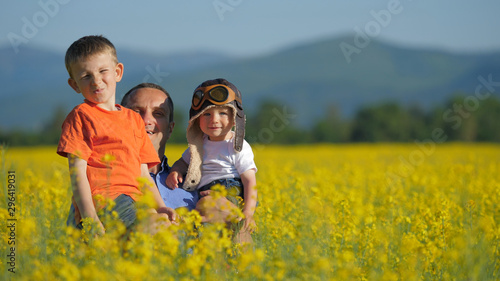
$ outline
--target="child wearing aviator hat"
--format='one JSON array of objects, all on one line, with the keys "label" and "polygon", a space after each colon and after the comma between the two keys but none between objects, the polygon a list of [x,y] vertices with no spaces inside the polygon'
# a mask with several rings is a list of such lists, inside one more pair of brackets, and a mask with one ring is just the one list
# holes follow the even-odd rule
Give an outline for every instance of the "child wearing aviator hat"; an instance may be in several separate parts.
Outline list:
[{"label": "child wearing aviator hat", "polygon": [[[249,144],[244,140],[245,130],[245,115],[243,111],[240,91],[231,83],[224,79],[207,80],[197,87],[194,92],[190,112],[190,118],[187,130],[188,149],[184,152],[181,158],[174,164],[166,181],[167,187],[172,188],[180,187],[189,191],[198,190],[201,196],[209,194],[211,187],[218,185],[224,186],[228,191],[227,199],[234,205],[239,206],[238,196],[243,199],[243,206],[242,211],[245,217],[239,233],[251,233],[255,228],[255,222],[253,218],[257,201],[256,179],[255,175],[257,171],[252,150]],[[213,215],[198,207],[208,196],[199,200],[197,208],[205,219]],[[245,238],[242,242],[252,242]]]}]

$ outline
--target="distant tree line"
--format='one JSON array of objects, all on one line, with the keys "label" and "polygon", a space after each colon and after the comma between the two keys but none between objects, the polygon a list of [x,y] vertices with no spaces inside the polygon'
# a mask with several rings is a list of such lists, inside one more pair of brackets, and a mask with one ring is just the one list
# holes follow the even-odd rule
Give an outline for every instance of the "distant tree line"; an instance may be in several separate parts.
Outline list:
[{"label": "distant tree line", "polygon": [[[456,95],[444,104],[426,111],[417,105],[405,106],[392,102],[366,106],[360,109],[349,119],[342,118],[339,109],[332,105],[327,108],[325,115],[305,128],[296,125],[296,121],[289,117],[297,116],[293,112],[283,111],[283,105],[274,101],[263,101],[257,111],[247,116],[246,131],[246,138],[250,143],[273,144],[330,143],[365,142],[409,142],[420,141],[437,138],[441,141],[492,142],[500,142],[500,101],[495,95],[483,100],[473,99],[469,96],[463,95]],[[37,132],[30,132],[19,130],[5,132],[0,130],[0,144],[16,146],[53,145],[58,143],[61,131],[61,125],[66,115],[65,110],[61,107],[56,109],[41,131]],[[175,112],[174,118],[177,125],[169,143],[186,143],[185,131],[179,126],[185,122],[185,118],[180,112]]]},{"label": "distant tree line", "polygon": [[28,131],[21,129],[17,129],[6,131],[0,130],[0,143],[9,146],[26,146],[49,145],[53,145],[58,143],[61,132],[61,127],[64,120],[68,112],[61,106],[58,106],[54,111],[54,112],[48,121],[43,125],[41,130],[37,131]]},{"label": "distant tree line", "polygon": [[306,128],[300,128],[294,125],[295,121],[287,122],[280,110],[284,107],[276,102],[264,102],[256,113],[248,117],[246,138],[251,142],[284,144],[317,143],[380,142],[409,142],[420,141],[438,138],[440,142],[449,141],[482,142],[500,142],[500,101],[497,97],[493,96],[483,100],[475,99],[471,96],[461,95],[456,95],[443,104],[427,110],[417,105],[413,105],[405,107],[395,102],[389,102],[375,105],[371,105],[361,108],[349,119],[342,118],[339,109],[333,105],[328,108],[324,116]]}]

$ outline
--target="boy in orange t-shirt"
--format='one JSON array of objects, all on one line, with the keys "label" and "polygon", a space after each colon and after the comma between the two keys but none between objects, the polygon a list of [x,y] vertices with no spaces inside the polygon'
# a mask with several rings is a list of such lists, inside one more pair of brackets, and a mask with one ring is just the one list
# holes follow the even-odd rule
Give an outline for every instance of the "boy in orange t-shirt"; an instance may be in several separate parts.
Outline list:
[{"label": "boy in orange t-shirt", "polygon": [[116,54],[116,50],[111,42],[103,36],[85,36],[76,41],[68,48],[65,58],[66,67],[70,77],[67,82],[77,93],[81,93],[85,99],[83,103],[74,108],[63,123],[61,136],[57,150],[58,154],[68,158],[73,194],[69,223],[81,228],[81,219],[89,217],[98,223],[100,233],[104,233],[104,227],[96,211],[104,206],[96,206],[95,196],[100,195],[116,202],[114,210],[128,229],[134,225],[136,218],[136,210],[134,202],[142,195],[137,178],[142,177],[148,178],[151,184],[146,187],[152,193],[157,205],[156,211],[174,222],[177,215],[173,209],[166,207],[149,173],[148,168],[157,165],[159,161],[157,154],[144,128],[144,123],[138,114],[115,103],[116,83],[121,80],[123,73],[123,64],[119,63]]}]

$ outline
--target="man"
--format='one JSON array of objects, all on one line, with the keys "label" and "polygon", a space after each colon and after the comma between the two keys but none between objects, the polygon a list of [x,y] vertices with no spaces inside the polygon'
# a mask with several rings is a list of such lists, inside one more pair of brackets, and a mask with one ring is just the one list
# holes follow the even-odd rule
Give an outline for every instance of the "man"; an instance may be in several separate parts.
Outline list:
[{"label": "man", "polygon": [[189,192],[181,188],[170,189],[165,185],[165,181],[169,173],[168,158],[164,155],[166,143],[170,137],[174,127],[175,123],[173,119],[173,103],[171,98],[167,91],[159,85],[151,83],[142,83],[129,90],[124,96],[121,103],[122,106],[132,109],[140,114],[145,124],[145,128],[148,135],[158,153],[161,163],[149,169],[150,174],[154,180],[167,207],[176,208],[184,207],[190,210],[195,209],[198,198],[197,191]]}]

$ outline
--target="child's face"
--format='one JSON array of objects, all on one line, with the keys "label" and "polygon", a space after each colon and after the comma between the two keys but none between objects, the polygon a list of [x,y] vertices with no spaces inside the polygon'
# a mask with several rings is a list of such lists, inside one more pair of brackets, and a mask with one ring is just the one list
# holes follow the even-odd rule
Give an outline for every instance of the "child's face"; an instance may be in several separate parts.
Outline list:
[{"label": "child's face", "polygon": [[68,78],[68,84],[78,93],[82,93],[85,99],[86,99],[100,107],[107,110],[115,110],[115,101],[116,83],[121,80],[123,73],[123,65],[120,63],[116,63],[111,55],[107,52],[102,52],[85,58],[71,64],[72,78]]},{"label": "child's face", "polygon": [[234,125],[233,116],[233,111],[230,107],[224,106],[216,106],[209,109],[203,112],[199,118],[200,129],[208,136],[211,141],[218,141],[227,140],[232,137],[231,130]]}]

